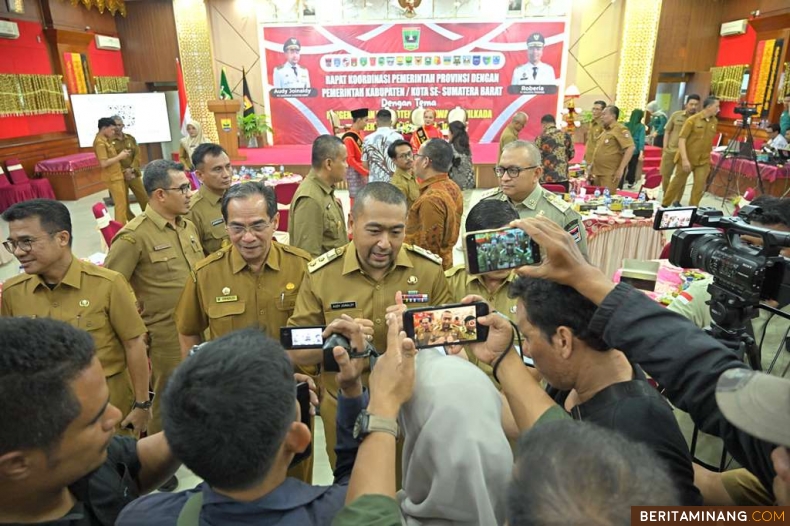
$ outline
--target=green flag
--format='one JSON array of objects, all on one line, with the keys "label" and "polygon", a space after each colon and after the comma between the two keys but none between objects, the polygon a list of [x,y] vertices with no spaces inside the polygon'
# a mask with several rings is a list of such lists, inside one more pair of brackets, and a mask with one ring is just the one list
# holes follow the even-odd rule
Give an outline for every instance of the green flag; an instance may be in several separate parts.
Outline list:
[{"label": "green flag", "polygon": [[219,96],[222,100],[228,99],[233,99],[232,93],[229,86],[224,68],[222,68],[221,74]]}]

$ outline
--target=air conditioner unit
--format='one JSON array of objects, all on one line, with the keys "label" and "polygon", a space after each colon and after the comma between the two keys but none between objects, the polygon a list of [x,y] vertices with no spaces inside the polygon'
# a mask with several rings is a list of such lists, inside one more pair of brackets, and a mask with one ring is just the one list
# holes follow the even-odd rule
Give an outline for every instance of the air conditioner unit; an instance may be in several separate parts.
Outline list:
[{"label": "air conditioner unit", "polygon": [[720,30],[720,35],[725,36],[740,35],[745,34],[747,27],[748,23],[746,19],[739,20],[728,22],[722,24]]},{"label": "air conditioner unit", "polygon": [[15,39],[19,38],[20,34],[18,24],[13,22],[9,21],[0,20],[0,38]]},{"label": "air conditioner unit", "polygon": [[95,44],[97,49],[104,50],[111,50],[116,51],[121,49],[121,44],[118,38],[102,35],[97,34],[95,37]]}]

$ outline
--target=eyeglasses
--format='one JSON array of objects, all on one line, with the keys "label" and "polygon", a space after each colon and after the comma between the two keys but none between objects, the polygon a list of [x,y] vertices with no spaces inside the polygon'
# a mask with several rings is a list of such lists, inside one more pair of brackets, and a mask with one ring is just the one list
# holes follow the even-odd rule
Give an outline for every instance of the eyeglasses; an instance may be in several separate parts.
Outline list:
[{"label": "eyeglasses", "polygon": [[414,154],[411,152],[407,152],[399,154],[396,157],[399,159],[409,159],[414,157]]},{"label": "eyeglasses", "polygon": [[228,231],[231,235],[237,236],[244,235],[247,231],[254,235],[263,233],[267,231],[269,227],[273,224],[269,222],[259,222],[249,226],[239,225],[230,225],[226,227]]},{"label": "eyeglasses", "polygon": [[33,249],[33,244],[41,238],[26,238],[17,241],[13,240],[7,240],[3,242],[3,245],[6,250],[11,253],[14,253],[17,248],[21,249],[24,252],[29,252]]},{"label": "eyeglasses", "polygon": [[188,194],[191,189],[191,185],[188,183],[186,183],[178,187],[166,188],[162,188],[163,190],[170,191],[174,191],[178,190],[179,191],[184,195]]},{"label": "eyeglasses", "polygon": [[538,167],[538,164],[533,166],[526,167],[510,166],[511,167],[495,166],[494,171],[498,178],[504,177],[505,173],[512,179],[519,177],[521,172],[534,169]]}]

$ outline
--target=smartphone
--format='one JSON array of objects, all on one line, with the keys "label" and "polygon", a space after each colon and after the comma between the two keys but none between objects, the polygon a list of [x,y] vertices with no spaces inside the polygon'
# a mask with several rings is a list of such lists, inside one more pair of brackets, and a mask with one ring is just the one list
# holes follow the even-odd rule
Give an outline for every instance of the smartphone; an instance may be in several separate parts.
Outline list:
[{"label": "smartphone", "polygon": [[676,208],[669,208],[661,209],[656,212],[653,227],[654,230],[664,230],[690,227],[696,222],[696,213],[697,207],[678,207]]},{"label": "smartphone", "polygon": [[326,326],[310,326],[308,327],[280,327],[280,341],[282,346],[286,349],[311,349],[322,348],[324,341],[322,334]]},{"label": "smartphone", "polygon": [[[309,385],[305,382],[297,383],[296,390],[296,398],[300,408],[300,418],[302,422],[312,430],[311,426],[310,403],[310,394]],[[309,457],[312,452],[312,439],[304,451],[295,455],[291,462],[290,467],[292,467],[300,463]]]},{"label": "smartphone", "polygon": [[465,234],[464,243],[464,252],[467,270],[471,274],[481,274],[499,270],[506,270],[528,265],[535,265],[540,263],[540,247],[529,235],[519,228],[507,227],[500,229],[469,232]]},{"label": "smartphone", "polygon": [[489,311],[487,303],[480,302],[468,304],[455,304],[406,310],[403,315],[404,332],[415,342],[416,347],[421,348],[478,342],[486,340],[488,335],[488,327],[477,324],[477,318],[488,315]]}]

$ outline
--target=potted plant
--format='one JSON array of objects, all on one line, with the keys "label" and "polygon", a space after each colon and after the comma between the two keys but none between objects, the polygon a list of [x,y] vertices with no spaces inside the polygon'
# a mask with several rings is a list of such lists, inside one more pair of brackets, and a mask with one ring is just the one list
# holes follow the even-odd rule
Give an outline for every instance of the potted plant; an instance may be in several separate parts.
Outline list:
[{"label": "potted plant", "polygon": [[242,135],[247,141],[247,148],[253,148],[264,147],[266,144],[266,133],[273,130],[268,123],[267,115],[262,114],[250,114],[245,116],[239,117],[239,129]]}]

